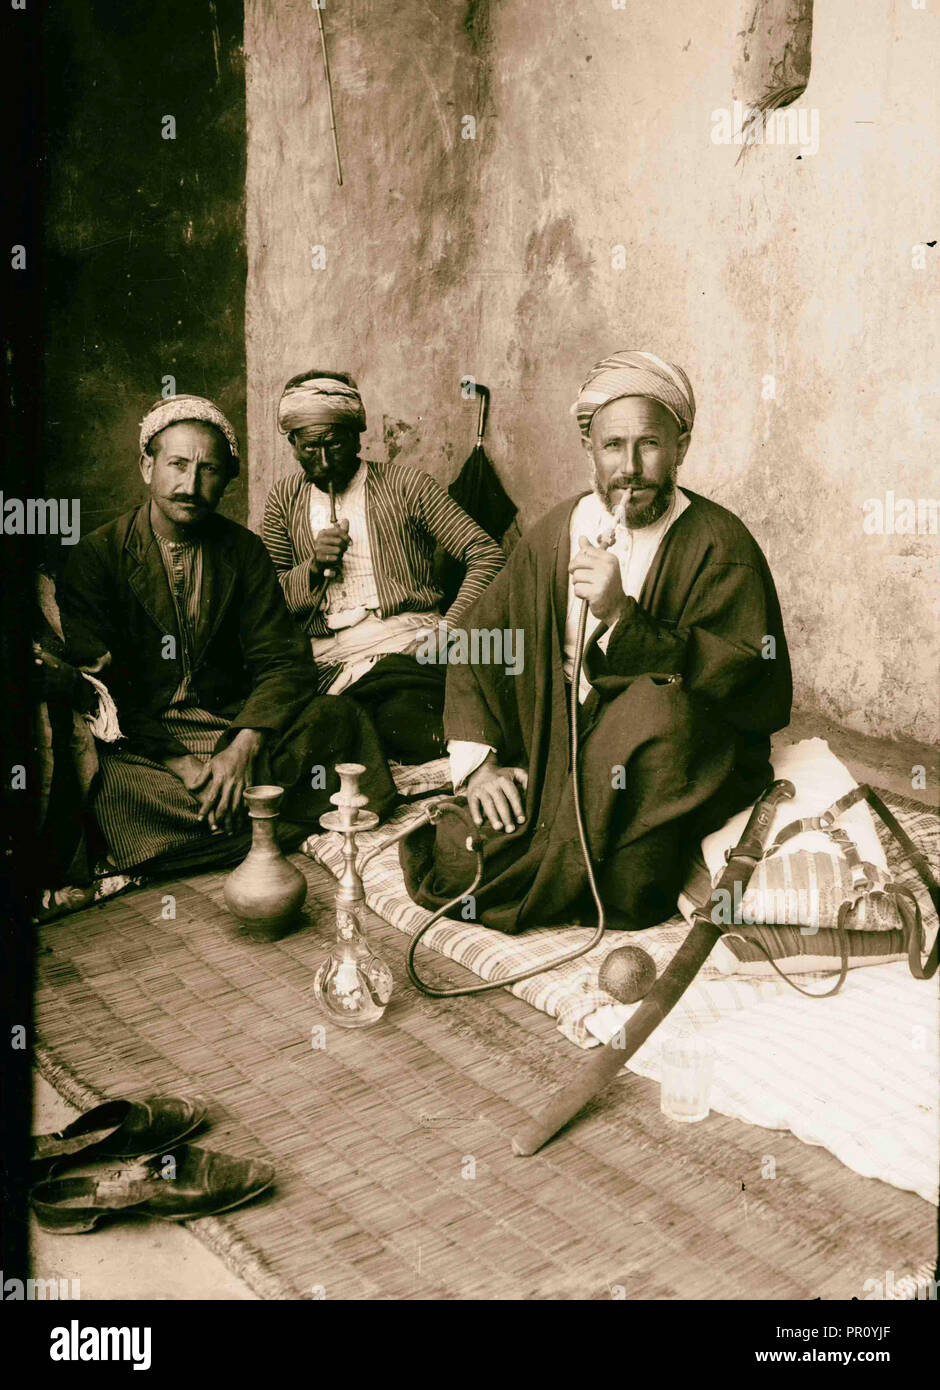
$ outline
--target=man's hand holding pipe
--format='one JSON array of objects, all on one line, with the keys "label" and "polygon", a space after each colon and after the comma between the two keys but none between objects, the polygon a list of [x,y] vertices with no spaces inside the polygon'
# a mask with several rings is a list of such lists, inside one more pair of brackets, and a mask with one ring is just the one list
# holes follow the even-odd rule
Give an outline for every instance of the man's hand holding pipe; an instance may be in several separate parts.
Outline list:
[{"label": "man's hand holding pipe", "polygon": [[314,562],[311,568],[311,578],[321,578],[326,570],[334,571],[341,565],[343,556],[350,543],[348,519],[325,527],[316,534],[314,540]]},{"label": "man's hand holding pipe", "polygon": [[592,614],[610,627],[617,623],[627,602],[623,589],[620,566],[617,557],[606,547],[592,544],[587,538],[582,536],[577,550],[569,564],[569,572],[572,578],[575,595],[580,599],[587,599]]}]

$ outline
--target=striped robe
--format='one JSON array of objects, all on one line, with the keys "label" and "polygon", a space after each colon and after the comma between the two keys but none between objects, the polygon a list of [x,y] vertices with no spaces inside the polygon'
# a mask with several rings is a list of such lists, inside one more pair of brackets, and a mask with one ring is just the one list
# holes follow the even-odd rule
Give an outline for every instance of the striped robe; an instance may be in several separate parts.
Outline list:
[{"label": "striped robe", "polygon": [[[436,543],[467,566],[466,576],[447,614],[449,623],[459,623],[506,562],[501,548],[461,509],[430,475],[406,465],[367,462],[366,517],[379,602],[378,616],[386,618],[405,612],[432,612],[443,597],[433,580],[432,563]],[[261,534],[276,569],[289,610],[297,616],[308,636],[325,637],[331,635],[319,606],[314,609],[310,575],[314,558],[314,536],[310,523],[310,500],[315,487],[299,469],[276,483],[268,495]]]},{"label": "striped robe", "polygon": [[193,696],[192,672],[196,649],[196,636],[202,592],[203,553],[201,544],[171,542],[155,533],[174,605],[180,637],[180,651],[183,667],[182,678],[163,716],[163,721],[169,732],[202,761],[208,761],[215,750],[219,737],[228,727],[228,721],[209,711],[200,708]]},{"label": "striped robe", "polygon": [[[262,535],[282,586],[287,605],[314,641],[319,693],[327,694],[341,676],[343,690],[370,716],[386,757],[408,764],[423,762],[443,754],[444,666],[421,663],[405,652],[377,652],[364,660],[332,661],[315,640],[332,635],[323,606],[311,593],[315,539],[311,518],[311,500],[322,503],[323,494],[298,471],[274,485],[266,504]],[[357,480],[356,526],[364,527],[370,564],[359,569],[352,596],[361,591],[370,612],[382,621],[406,614],[438,613],[442,595],[431,573],[436,545],[467,566],[464,580],[447,614],[448,621],[461,620],[505,563],[502,550],[426,473],[400,465],[362,462]]]}]

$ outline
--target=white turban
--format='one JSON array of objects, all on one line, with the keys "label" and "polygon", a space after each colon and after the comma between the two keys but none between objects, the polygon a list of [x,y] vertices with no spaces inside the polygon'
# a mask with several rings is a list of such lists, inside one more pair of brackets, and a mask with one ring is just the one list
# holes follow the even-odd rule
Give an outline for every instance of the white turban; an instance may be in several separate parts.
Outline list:
[{"label": "white turban", "polygon": [[212,425],[222,433],[229,446],[232,462],[232,476],[237,476],[239,469],[239,444],[237,436],[229,420],[213,402],[201,396],[183,394],[173,396],[159,402],[148,412],[140,423],[139,448],[141,454],[146,452],[153,437],[169,425],[185,421],[196,421]]},{"label": "white turban", "polygon": [[354,382],[347,383],[333,378],[323,377],[308,379],[285,388],[278,406],[278,429],[283,434],[312,425],[335,424],[347,425],[361,432],[366,428],[366,416],[361,398]]}]

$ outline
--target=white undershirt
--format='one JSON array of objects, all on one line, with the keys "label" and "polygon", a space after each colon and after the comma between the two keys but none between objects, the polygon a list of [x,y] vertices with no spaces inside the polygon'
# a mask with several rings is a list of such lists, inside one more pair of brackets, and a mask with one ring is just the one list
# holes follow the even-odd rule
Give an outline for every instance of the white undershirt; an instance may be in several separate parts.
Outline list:
[{"label": "white undershirt", "polygon": [[[379,616],[380,603],[370,545],[366,507],[367,464],[362,462],[344,492],[335,498],[338,521],[348,521],[350,542],[344,553],[341,571],[328,587],[324,601],[325,620],[331,636],[311,638],[312,653],[319,667],[340,667],[327,693],[338,694],[356,682],[385,655],[406,650],[427,629],[440,620],[436,610],[420,614],[405,612],[384,619]],[[328,497],[318,489],[312,489],[308,518],[314,535],[331,524]]]},{"label": "white undershirt", "polygon": [[[379,608],[379,599],[372,560],[366,515],[366,499],[367,465],[362,462],[344,492],[336,497],[337,514],[340,520],[348,520],[350,543],[344,553],[341,573],[329,584],[324,603],[324,611],[328,627],[335,630],[351,626]],[[314,535],[331,524],[328,497],[315,487],[311,492],[309,518]]]},{"label": "white undershirt", "polygon": [[[619,560],[623,592],[627,597],[638,598],[661,542],[670,528],[689,505],[688,498],[677,488],[665,513],[650,526],[635,529],[615,524],[614,519],[593,492],[580,499],[572,513],[569,529],[570,552],[573,556],[579,548],[582,535],[596,544],[615,528],[615,538],[610,550]],[[449,740],[448,745],[452,780],[455,792],[481,764],[493,749],[488,745],[465,740]],[[573,672],[576,640],[581,601],[575,593],[572,579],[569,574],[563,657],[565,675],[570,680]],[[585,639],[590,639],[603,622],[589,611]],[[583,702],[592,688],[582,669],[578,698]],[[597,645],[605,652],[613,629],[609,628],[598,640]]]}]

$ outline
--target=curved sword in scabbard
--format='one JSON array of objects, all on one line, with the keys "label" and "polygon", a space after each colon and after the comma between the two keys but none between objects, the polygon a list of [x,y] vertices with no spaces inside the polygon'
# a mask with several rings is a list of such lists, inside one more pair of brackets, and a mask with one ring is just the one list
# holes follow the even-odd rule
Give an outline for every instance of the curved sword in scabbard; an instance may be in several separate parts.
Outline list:
[{"label": "curved sword in scabbard", "polygon": [[578,1114],[583,1107],[606,1086],[670,1012],[700,970],[723,930],[713,920],[715,913],[711,906],[726,891],[734,902],[739,900],[734,891],[742,895],[766,848],[777,807],[796,796],[792,782],[777,779],[755,805],[739,841],[729,855],[724,870],[712,890],[710,900],[696,911],[689,933],[662,974],[624,1026],[602,1050],[585,1061],[576,1074],[539,1115],[526,1122],[512,1139],[513,1152],[521,1157],[534,1154]]}]

